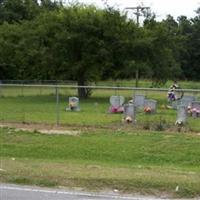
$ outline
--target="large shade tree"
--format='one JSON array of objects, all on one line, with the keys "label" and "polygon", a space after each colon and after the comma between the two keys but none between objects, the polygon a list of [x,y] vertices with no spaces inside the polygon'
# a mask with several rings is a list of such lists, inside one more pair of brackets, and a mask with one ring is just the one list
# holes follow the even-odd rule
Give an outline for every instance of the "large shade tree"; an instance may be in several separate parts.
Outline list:
[{"label": "large shade tree", "polygon": [[[139,71],[139,76],[152,79],[157,84],[163,83],[168,79],[182,77],[199,80],[199,48],[200,23],[198,11],[196,18],[188,20],[185,16],[180,16],[177,21],[171,16],[160,22],[156,21],[155,16],[148,17],[145,21],[144,26],[138,27],[133,20],[118,11],[111,8],[107,9],[98,9],[93,6],[87,6],[78,4],[65,7],[50,0],[37,1],[35,0],[0,0],[0,42],[0,79],[33,79],[37,80],[56,79],[68,79],[77,81],[78,85],[82,86],[102,79],[135,78],[135,73]],[[87,97],[88,91],[83,88],[79,90],[79,97]]]}]

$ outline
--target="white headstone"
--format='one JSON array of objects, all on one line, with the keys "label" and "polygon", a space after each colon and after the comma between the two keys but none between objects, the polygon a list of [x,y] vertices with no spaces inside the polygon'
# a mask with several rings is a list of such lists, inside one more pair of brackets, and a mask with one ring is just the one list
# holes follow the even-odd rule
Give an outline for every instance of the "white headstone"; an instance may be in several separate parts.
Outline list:
[{"label": "white headstone", "polygon": [[122,96],[111,96],[110,99],[110,104],[114,107],[119,107],[123,105],[125,101],[125,98]]},{"label": "white headstone", "polygon": [[79,104],[79,98],[75,97],[69,97],[69,109],[67,110],[76,111],[80,111]]}]

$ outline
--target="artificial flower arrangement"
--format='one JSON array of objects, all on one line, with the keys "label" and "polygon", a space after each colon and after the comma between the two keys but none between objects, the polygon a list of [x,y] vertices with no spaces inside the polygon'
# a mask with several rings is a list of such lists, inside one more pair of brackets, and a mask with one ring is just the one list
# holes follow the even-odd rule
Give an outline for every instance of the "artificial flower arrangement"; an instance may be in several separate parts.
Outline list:
[{"label": "artificial flower arrangement", "polygon": [[175,101],[177,99],[174,92],[173,91],[169,91],[171,92],[168,92],[168,97],[169,101]]},{"label": "artificial flower arrangement", "polygon": [[69,105],[70,110],[73,110],[77,107],[76,102],[70,102]]},{"label": "artificial flower arrangement", "polygon": [[132,123],[133,122],[133,118],[130,116],[126,116],[125,121],[127,123]]},{"label": "artificial flower arrangement", "polygon": [[113,106],[111,106],[109,111],[112,113],[123,113],[124,111],[124,107],[122,106],[117,107]]},{"label": "artificial flower arrangement", "polygon": [[152,109],[150,106],[148,106],[144,108],[144,112],[148,114],[152,113],[153,110]]},{"label": "artificial flower arrangement", "polygon": [[193,109],[191,106],[188,106],[187,111],[189,115],[197,117],[200,117],[200,109],[194,107]]}]

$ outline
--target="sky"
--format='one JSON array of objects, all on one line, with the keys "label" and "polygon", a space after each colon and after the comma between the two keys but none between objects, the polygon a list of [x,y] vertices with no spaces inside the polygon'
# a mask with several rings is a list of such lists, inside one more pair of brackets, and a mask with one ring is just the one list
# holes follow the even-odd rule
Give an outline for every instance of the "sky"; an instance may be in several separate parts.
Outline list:
[{"label": "sky", "polygon": [[77,0],[81,3],[87,3],[91,4],[92,3],[96,5],[97,6],[102,7],[104,6],[103,2],[107,2],[110,6],[115,6],[115,8],[120,8],[120,10],[122,10],[127,7],[140,5],[147,6],[151,7],[151,11],[155,13],[158,20],[165,19],[168,14],[172,15],[175,19],[179,16],[181,15],[185,15],[189,18],[193,17],[196,15],[194,11],[199,7],[200,7],[200,0]]}]

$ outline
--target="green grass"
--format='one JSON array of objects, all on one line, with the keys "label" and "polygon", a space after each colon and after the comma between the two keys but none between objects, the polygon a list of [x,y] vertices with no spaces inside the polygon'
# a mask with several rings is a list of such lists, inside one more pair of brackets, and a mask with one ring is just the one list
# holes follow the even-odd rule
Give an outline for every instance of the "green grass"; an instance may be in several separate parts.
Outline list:
[{"label": "green grass", "polygon": [[[57,115],[56,114],[56,100],[55,95],[50,94],[40,95],[30,95],[28,94],[24,96],[5,96],[0,99],[0,104],[1,108],[0,113],[0,121],[5,122],[17,122],[55,124]],[[91,98],[84,100],[80,100],[80,104],[81,112],[66,112],[65,109],[68,105],[68,97],[69,95],[66,91],[66,95],[60,95],[59,112],[59,118],[60,124],[74,126],[111,126],[109,127],[117,126],[121,126],[121,123],[123,116],[122,114],[112,114],[108,113],[109,106],[109,94],[103,93],[100,91],[96,91]],[[148,96],[146,97],[156,99],[158,102],[158,107],[156,115],[145,115],[143,111],[138,112],[136,116],[137,120],[135,127],[139,126],[141,129],[149,123],[149,129],[153,130],[157,130],[157,126],[161,123],[165,130],[171,128],[176,129],[174,125],[176,120],[176,110],[163,109],[161,105],[166,105],[165,94],[159,94],[154,92],[146,95]],[[188,118],[188,122],[186,126],[186,130],[191,131],[200,131],[200,126],[199,119]],[[131,94],[124,91],[122,95],[126,96],[127,101],[131,98]]]},{"label": "green grass", "polygon": [[[176,120],[176,111],[163,108],[163,105],[167,105],[166,93],[160,92],[137,92],[144,95],[150,99],[154,99],[158,101],[158,107],[156,115],[145,115],[142,110],[136,113],[137,123],[133,126],[126,126],[121,123],[123,115],[119,114],[108,114],[109,102],[109,97],[113,95],[124,95],[127,103],[136,92],[133,91],[101,90],[93,90],[91,98],[80,101],[81,112],[66,112],[65,109],[68,105],[68,97],[73,96],[77,96],[77,91],[70,89],[60,89],[59,114],[60,123],[67,129],[80,130],[84,134],[76,136],[44,135],[37,133],[16,132],[14,129],[0,129],[0,147],[1,165],[0,178],[1,182],[9,182],[23,184],[32,184],[46,186],[59,186],[76,187],[78,186],[91,189],[118,189],[125,192],[160,195],[167,193],[170,196],[187,197],[200,196],[200,139],[197,133],[200,133],[200,123],[199,119],[188,118],[187,124],[181,129],[181,133],[175,133],[177,129],[174,124]],[[51,125],[56,123],[56,97],[54,88],[28,88],[4,87],[0,89],[0,121],[3,122],[35,123],[44,125],[49,124]],[[199,83],[191,82],[181,82],[182,88],[195,88],[199,89]],[[134,81],[118,81],[116,84],[120,86],[134,86]],[[140,81],[140,87],[151,87],[151,83],[147,81]],[[107,85],[114,83],[104,82],[99,84]],[[180,189],[176,193],[175,189],[178,185]],[[168,82],[165,86],[167,87],[172,83]],[[199,99],[200,95],[196,94]]]},{"label": "green grass", "polygon": [[[158,132],[133,132],[125,133],[120,131],[114,132],[103,130],[95,132],[87,133],[77,136],[43,135],[36,133],[16,132],[12,129],[0,129],[1,149],[0,147],[1,167],[7,171],[1,171],[1,181],[6,182],[12,182],[26,184],[34,184],[48,186],[78,186],[92,189],[117,188],[121,191],[147,193],[153,194],[155,191],[159,193],[165,192],[179,196],[196,196],[200,195],[200,140],[199,136],[192,135],[172,134],[162,134]],[[175,192],[176,185],[180,187],[179,191]]]}]

